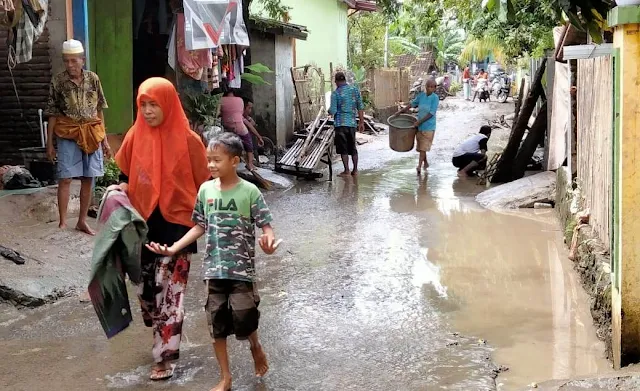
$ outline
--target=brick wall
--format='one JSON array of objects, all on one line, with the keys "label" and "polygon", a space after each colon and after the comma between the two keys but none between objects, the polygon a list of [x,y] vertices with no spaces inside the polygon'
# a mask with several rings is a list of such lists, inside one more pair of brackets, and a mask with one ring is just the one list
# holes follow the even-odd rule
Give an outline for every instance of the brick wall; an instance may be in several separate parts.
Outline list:
[{"label": "brick wall", "polygon": [[24,64],[19,64],[12,70],[21,104],[19,103],[15,93],[10,72],[7,65],[7,60],[9,51],[6,43],[7,35],[7,30],[0,30],[0,164],[22,164],[22,158],[19,149],[23,148],[40,146],[40,138],[38,109],[45,109],[51,77],[51,63],[49,51],[49,33],[47,29],[34,45],[32,61]]}]

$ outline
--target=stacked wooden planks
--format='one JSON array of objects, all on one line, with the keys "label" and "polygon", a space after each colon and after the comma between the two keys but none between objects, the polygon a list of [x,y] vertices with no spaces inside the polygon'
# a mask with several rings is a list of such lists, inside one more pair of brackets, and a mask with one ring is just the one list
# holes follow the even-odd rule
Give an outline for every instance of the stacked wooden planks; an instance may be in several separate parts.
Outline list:
[{"label": "stacked wooden planks", "polygon": [[[312,135],[308,135],[303,139],[298,139],[295,143],[280,160],[278,164],[285,166],[295,167],[300,169],[311,170],[315,169],[324,155],[332,144],[334,139],[334,128],[331,126],[325,126],[316,132],[316,136]],[[312,138],[315,139],[311,142],[307,143],[305,149],[305,143]]]}]

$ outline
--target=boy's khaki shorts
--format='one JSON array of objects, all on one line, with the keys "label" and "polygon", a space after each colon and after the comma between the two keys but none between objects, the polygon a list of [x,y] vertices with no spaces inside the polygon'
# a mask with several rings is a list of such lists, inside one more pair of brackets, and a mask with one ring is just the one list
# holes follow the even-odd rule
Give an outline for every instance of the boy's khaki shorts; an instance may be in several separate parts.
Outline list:
[{"label": "boy's khaki shorts", "polygon": [[421,152],[427,152],[431,149],[435,135],[435,131],[417,131],[416,134],[416,151]]},{"label": "boy's khaki shorts", "polygon": [[235,334],[237,339],[241,340],[246,339],[258,329],[260,315],[258,308],[260,299],[255,291],[253,283],[244,281],[215,279],[206,281],[208,295],[205,307],[209,329],[212,338],[217,339],[224,339],[231,335]]}]

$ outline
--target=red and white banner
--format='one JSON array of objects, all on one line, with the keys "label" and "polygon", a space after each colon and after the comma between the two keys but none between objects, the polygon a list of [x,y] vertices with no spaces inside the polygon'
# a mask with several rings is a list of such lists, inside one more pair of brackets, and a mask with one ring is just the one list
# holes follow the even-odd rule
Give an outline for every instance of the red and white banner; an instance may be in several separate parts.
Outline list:
[{"label": "red and white banner", "polygon": [[243,19],[242,6],[242,0],[184,0],[185,24],[185,45],[188,50],[197,50],[201,49],[214,48],[222,44],[235,44],[243,46],[249,46],[249,40],[246,26]]}]

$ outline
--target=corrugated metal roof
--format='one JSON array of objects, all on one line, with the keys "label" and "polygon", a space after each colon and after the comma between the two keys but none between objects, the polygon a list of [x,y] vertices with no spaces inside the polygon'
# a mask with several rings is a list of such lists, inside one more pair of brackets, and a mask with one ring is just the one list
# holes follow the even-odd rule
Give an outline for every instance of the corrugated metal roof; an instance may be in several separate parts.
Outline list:
[{"label": "corrugated metal roof", "polygon": [[271,33],[273,34],[289,36],[306,41],[308,35],[308,31],[307,27],[299,25],[287,23],[272,19],[264,18],[256,16],[252,16],[250,19],[250,27],[257,30]]}]

